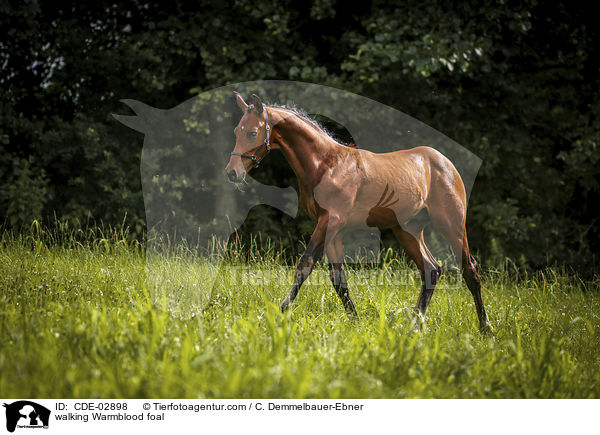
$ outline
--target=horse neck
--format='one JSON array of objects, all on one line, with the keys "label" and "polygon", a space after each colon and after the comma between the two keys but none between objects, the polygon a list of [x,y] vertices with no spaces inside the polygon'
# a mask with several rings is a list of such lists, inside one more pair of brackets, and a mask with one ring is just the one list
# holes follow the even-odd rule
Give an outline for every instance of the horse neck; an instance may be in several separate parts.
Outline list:
[{"label": "horse neck", "polygon": [[270,108],[269,115],[273,120],[273,138],[275,146],[279,148],[297,177],[301,186],[313,190],[320,180],[325,169],[325,163],[331,161],[332,155],[343,152],[342,147],[327,135],[296,114],[287,110]]}]

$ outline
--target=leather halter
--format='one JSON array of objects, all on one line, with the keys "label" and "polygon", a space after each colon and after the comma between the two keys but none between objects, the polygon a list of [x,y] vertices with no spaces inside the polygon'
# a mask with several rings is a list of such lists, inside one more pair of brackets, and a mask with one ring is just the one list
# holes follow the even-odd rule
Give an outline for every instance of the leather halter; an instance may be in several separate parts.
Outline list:
[{"label": "leather halter", "polygon": [[[249,158],[253,161],[253,168],[258,168],[260,163],[269,152],[270,152],[271,148],[269,143],[270,139],[270,130],[267,110],[265,107],[264,111],[266,120],[265,119],[265,123],[266,135],[265,140],[261,146],[252,154],[241,153],[235,152],[231,152],[231,155],[234,155]],[[259,153],[266,147],[267,151],[262,157],[258,158]]]}]

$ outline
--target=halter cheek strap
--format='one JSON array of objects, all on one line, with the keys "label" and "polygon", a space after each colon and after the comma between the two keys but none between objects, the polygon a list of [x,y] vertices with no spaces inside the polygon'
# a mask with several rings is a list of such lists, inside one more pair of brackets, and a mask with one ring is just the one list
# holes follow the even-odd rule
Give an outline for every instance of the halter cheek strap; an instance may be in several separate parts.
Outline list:
[{"label": "halter cheek strap", "polygon": [[[271,148],[269,143],[270,141],[270,129],[267,109],[266,111],[266,107],[264,111],[266,119],[265,123],[266,135],[265,139],[262,145],[252,154],[241,153],[235,152],[231,152],[231,155],[234,155],[249,158],[252,160],[254,168],[258,168],[260,163],[269,152],[270,152]],[[267,152],[262,155],[262,157],[258,158],[259,154],[266,146]]]}]

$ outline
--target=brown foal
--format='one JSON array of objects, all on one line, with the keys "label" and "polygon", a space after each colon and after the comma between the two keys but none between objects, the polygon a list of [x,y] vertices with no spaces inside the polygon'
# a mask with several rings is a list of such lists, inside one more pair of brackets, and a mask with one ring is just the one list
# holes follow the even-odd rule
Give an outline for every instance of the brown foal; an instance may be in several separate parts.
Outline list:
[{"label": "brown foal", "polygon": [[[357,317],[356,309],[349,292],[344,267],[344,251],[341,231],[348,228],[368,226],[391,230],[421,273],[422,287],[415,310],[421,325],[442,269],[424,243],[423,228],[430,221],[450,244],[462,269],[463,276],[475,302],[481,331],[493,333],[481,296],[481,283],[474,257],[470,255],[465,227],[466,215],[466,193],[461,177],[451,162],[430,146],[379,154],[342,145],[322,130],[314,121],[288,108],[263,105],[259,97],[253,94],[249,105],[236,93],[237,103],[244,114],[235,130],[236,144],[226,169],[229,179],[234,182],[242,181],[250,170],[257,166],[271,148],[280,150],[298,178],[301,204],[317,225],[295,271],[294,280],[288,295],[280,305],[283,312],[292,305],[302,284],[310,274],[315,264],[325,251],[328,258],[331,281],[349,316]],[[429,215],[429,220],[420,219],[424,215]]]}]

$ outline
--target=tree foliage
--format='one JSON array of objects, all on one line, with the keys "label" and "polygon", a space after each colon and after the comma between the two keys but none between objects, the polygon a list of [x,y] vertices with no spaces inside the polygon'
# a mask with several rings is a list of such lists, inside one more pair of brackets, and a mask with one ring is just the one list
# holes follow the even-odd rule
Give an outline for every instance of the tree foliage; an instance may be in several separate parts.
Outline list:
[{"label": "tree foliage", "polygon": [[[118,99],[133,98],[159,108],[170,108],[200,92],[226,84],[259,79],[286,79],[319,83],[356,92],[402,110],[451,137],[484,160],[471,198],[468,225],[472,246],[489,262],[508,256],[535,268],[550,263],[566,263],[589,273],[600,236],[593,204],[598,201],[600,121],[600,52],[593,10],[572,2],[461,2],[372,1],[351,7],[334,0],[297,3],[287,1],[171,2],[169,9],[154,1],[73,3],[40,1],[0,2],[0,84],[0,215],[11,228],[26,225],[34,218],[56,215],[60,219],[81,221],[91,219],[118,224],[126,213],[136,235],[144,232],[144,215],[139,176],[142,137],[113,121],[109,114],[123,110]],[[270,210],[247,225],[249,232],[274,217]],[[275,178],[291,178],[265,163],[265,173]],[[310,228],[305,217],[295,224],[305,232]],[[271,219],[271,230],[281,227]]]}]

